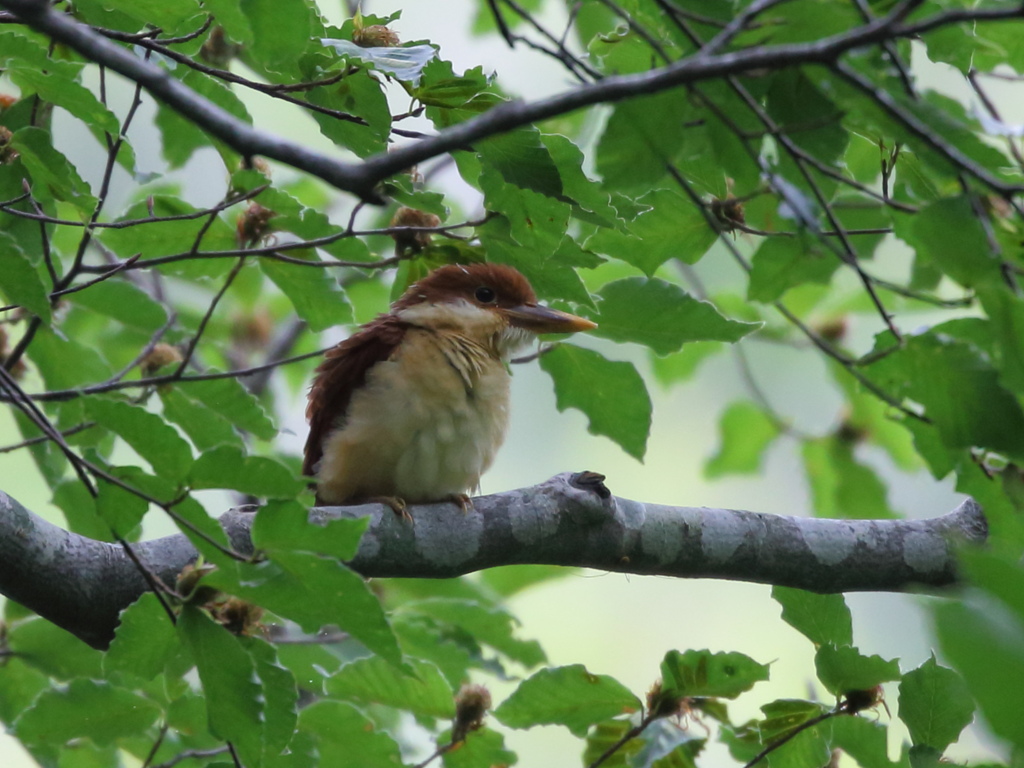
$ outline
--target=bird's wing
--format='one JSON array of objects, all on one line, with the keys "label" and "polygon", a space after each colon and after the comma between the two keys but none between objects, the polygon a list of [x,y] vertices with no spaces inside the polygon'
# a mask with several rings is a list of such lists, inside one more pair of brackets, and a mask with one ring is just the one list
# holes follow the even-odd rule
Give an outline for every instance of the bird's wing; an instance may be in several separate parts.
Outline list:
[{"label": "bird's wing", "polygon": [[306,415],[310,428],[304,451],[303,475],[312,476],[322,456],[323,444],[330,432],[343,423],[353,393],[365,383],[368,371],[376,364],[388,359],[402,340],[409,325],[393,315],[381,315],[356,333],[327,352],[324,360],[319,366],[309,393]]}]

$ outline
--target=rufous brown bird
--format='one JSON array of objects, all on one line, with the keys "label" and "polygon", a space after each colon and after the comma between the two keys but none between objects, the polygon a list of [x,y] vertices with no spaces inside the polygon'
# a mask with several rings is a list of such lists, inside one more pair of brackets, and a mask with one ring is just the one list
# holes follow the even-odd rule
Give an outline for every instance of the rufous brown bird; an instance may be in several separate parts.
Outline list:
[{"label": "rufous brown bird", "polygon": [[510,355],[543,333],[570,333],[597,327],[587,319],[539,305],[532,287],[523,275],[509,266],[494,264],[444,265],[410,287],[391,308],[326,353],[312,384],[306,414],[311,429],[305,447],[304,473],[317,479],[317,503],[338,505],[374,501],[386,503],[406,517],[406,504],[452,500],[466,507],[468,496],[493,460],[508,427],[510,378],[506,365]]}]

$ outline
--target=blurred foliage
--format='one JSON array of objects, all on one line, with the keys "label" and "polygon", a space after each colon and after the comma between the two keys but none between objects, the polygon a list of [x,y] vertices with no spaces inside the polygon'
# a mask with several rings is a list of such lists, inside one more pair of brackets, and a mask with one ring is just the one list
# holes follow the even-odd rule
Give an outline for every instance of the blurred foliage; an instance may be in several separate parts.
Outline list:
[{"label": "blurred foliage", "polygon": [[[399,766],[433,755],[454,768],[514,764],[502,729],[562,724],[580,739],[587,765],[704,766],[706,744],[717,738],[739,764],[757,759],[777,768],[821,768],[840,750],[865,768],[936,766],[978,709],[1019,765],[1024,748],[1024,524],[1024,323],[1021,129],[1004,123],[989,88],[1000,77],[1004,94],[1024,70],[1024,16],[1000,1],[664,0],[480,2],[473,30],[494,45],[524,40],[558,58],[582,89],[636,74],[634,97],[494,134],[451,154],[461,178],[479,193],[481,215],[472,221],[425,167],[382,182],[388,205],[377,210],[213,140],[185,115],[157,103],[154,124],[168,171],[198,157],[225,170],[219,205],[199,208],[168,175],[143,173],[136,161],[138,88],[118,111],[107,93],[124,87],[77,54],[16,22],[0,26],[0,347],[2,389],[45,484],[72,531],[107,540],[136,540],[145,514],[170,514],[203,555],[203,565],[183,576],[173,596],[146,595],[125,611],[113,645],[104,654],[8,602],[0,648],[0,720],[46,768],[113,768],[120,765]],[[720,446],[704,467],[711,478],[760,472],[766,452],[781,439],[799,444],[816,514],[843,517],[895,517],[877,463],[949,477],[984,506],[994,532],[988,551],[964,553],[966,590],[932,607],[938,643],[955,670],[929,660],[914,670],[858,651],[844,598],[775,589],[783,619],[813,642],[819,688],[835,705],[791,698],[762,704],[763,717],[737,723],[723,700],[754,694],[771,668],[739,653],[686,649],[668,652],[645,699],[611,678],[575,665],[546,669],[543,648],[520,636],[504,598],[561,572],[528,566],[455,582],[367,583],[339,562],[352,554],[363,528],[350,521],[311,531],[305,513],[312,500],[296,459],[275,446],[281,401],[291,402],[308,379],[322,330],[384,311],[386,299],[439,263],[485,259],[516,265],[545,299],[596,319],[601,337],[650,349],[652,379],[671,387],[696,375],[705,359],[736,353],[750,392],[723,410]],[[398,17],[356,16],[332,27],[311,0],[78,0],[57,5],[246,124],[255,95],[314,120],[323,135],[357,159],[386,152],[390,144],[472,120],[509,101],[498,76],[456,71],[430,41],[401,42],[386,26]],[[540,358],[562,407],[583,410],[592,429],[642,459],[652,419],[647,368],[564,342]],[[751,344],[788,345],[823,357],[845,403],[832,424],[807,434],[769,403],[742,349]],[[854,35],[871,22],[880,33],[834,57],[773,58],[725,76],[715,71],[668,90],[643,76],[709,56],[785,51]],[[195,490],[226,490],[262,501],[253,535],[266,559],[240,563]],[[970,108],[917,82],[925,57],[974,88],[979,104]],[[910,741],[890,760],[880,685],[894,683]],[[483,723],[486,703],[463,682],[527,676]],[[690,265],[727,259],[740,266],[731,284],[706,290]],[[52,120],[55,107],[99,142],[73,154]],[[115,166],[135,184],[122,211],[108,201]],[[904,263],[876,257],[880,243],[899,240],[913,253]],[[98,185],[75,167],[90,152],[107,165]],[[268,388],[262,367],[295,356],[273,372],[280,384]],[[793,388],[832,386],[793,378]]]}]

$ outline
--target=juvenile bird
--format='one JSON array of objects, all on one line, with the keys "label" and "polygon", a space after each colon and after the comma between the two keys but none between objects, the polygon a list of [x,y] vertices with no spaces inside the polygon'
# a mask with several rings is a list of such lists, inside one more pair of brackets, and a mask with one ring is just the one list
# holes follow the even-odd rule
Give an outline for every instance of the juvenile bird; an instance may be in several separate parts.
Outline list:
[{"label": "juvenile bird", "polygon": [[524,276],[509,266],[493,264],[444,265],[410,287],[389,309],[325,354],[311,388],[306,413],[311,428],[305,447],[304,474],[317,478],[317,504],[350,504],[378,500],[407,517],[406,504],[453,500],[465,507],[483,472],[491,465],[508,427],[510,377],[505,365],[511,354],[543,333],[568,333],[593,329],[597,324],[580,317],[538,305],[534,291]]}]

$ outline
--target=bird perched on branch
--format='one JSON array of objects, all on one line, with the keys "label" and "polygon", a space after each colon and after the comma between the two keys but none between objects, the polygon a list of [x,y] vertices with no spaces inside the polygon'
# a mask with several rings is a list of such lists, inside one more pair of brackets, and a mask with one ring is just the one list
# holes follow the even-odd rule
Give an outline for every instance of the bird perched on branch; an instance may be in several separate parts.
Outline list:
[{"label": "bird perched on branch", "polygon": [[597,324],[583,318],[539,305],[527,278],[514,269],[498,263],[442,266],[411,286],[390,309],[329,351],[317,370],[305,412],[311,428],[305,447],[304,474],[317,478],[317,504],[348,504],[374,501],[386,503],[406,517],[406,504],[453,500],[465,507],[483,472],[491,465],[508,426],[510,376],[505,366],[511,354],[543,333],[568,333],[593,329]]}]

